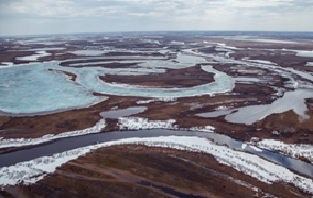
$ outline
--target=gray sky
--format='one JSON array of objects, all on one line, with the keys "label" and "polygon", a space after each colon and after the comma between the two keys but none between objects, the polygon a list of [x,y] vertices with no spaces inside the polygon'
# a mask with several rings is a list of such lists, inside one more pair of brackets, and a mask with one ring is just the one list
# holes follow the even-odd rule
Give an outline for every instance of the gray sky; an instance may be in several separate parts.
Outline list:
[{"label": "gray sky", "polygon": [[54,34],[59,33],[88,32],[123,31],[179,30],[252,30],[275,31],[313,31],[313,0],[0,0],[0,35]]}]

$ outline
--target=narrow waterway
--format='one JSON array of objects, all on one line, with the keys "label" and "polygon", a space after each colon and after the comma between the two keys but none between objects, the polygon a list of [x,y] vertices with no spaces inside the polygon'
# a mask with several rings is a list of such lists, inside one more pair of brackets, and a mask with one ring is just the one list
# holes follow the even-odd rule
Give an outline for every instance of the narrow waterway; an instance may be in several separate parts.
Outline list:
[{"label": "narrow waterway", "polygon": [[[156,129],[151,130],[123,131],[101,133],[58,139],[48,143],[33,147],[6,153],[0,154],[0,166],[9,166],[16,163],[31,160],[43,156],[50,155],[78,148],[96,144],[102,142],[106,142],[123,138],[138,137],[148,137],[171,136],[173,135],[178,136],[191,136],[204,137],[214,141],[217,145],[223,145],[233,149],[239,150],[244,142],[238,141],[225,135],[214,133],[200,132],[196,131],[176,130]],[[258,155],[270,161],[274,162],[298,173],[313,178],[313,165],[297,159],[293,159],[288,156],[262,149],[260,151],[256,151],[248,147],[245,151],[251,153]]]}]

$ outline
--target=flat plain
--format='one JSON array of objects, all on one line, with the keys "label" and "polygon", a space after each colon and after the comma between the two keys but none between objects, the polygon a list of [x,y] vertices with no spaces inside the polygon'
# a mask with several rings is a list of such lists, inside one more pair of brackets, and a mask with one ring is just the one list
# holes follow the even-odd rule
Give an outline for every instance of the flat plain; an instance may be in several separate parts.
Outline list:
[{"label": "flat plain", "polygon": [[274,32],[261,35],[255,32],[228,32],[226,36],[220,36],[218,32],[136,32],[126,33],[67,35],[0,38],[0,196],[7,197],[312,197],[313,191],[313,35],[306,33],[290,33]]}]

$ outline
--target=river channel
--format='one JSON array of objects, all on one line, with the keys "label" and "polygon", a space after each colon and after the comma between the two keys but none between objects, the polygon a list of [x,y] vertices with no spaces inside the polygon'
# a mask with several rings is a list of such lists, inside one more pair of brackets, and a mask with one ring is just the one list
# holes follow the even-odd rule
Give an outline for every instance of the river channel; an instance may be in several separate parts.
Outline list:
[{"label": "river channel", "polygon": [[[245,143],[231,138],[225,135],[215,133],[183,130],[152,129],[154,130],[121,131],[109,132],[103,133],[91,134],[80,136],[59,139],[37,146],[6,153],[0,154],[0,166],[9,166],[15,163],[32,160],[41,156],[50,155],[78,148],[97,144],[98,143],[111,141],[125,138],[136,137],[148,137],[171,136],[194,136],[207,138],[219,145],[222,145],[237,150],[241,149],[242,144],[246,144]],[[259,151],[254,150],[253,148],[248,146],[245,150],[246,152],[258,155],[268,160],[283,166],[297,173],[313,178],[313,168],[312,164],[304,162],[300,160],[291,158],[290,157],[279,153],[273,152],[263,149]]]}]

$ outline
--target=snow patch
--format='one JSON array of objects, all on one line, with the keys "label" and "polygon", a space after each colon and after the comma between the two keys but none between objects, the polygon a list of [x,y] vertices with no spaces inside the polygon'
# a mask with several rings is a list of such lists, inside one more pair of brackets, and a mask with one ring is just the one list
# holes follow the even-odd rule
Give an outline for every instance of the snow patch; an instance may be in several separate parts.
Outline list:
[{"label": "snow patch", "polygon": [[147,104],[152,102],[156,102],[160,101],[165,102],[173,102],[177,101],[177,98],[175,97],[156,97],[158,98],[154,98],[150,100],[142,100],[135,102],[138,104]]},{"label": "snow patch", "polygon": [[136,130],[141,129],[162,129],[160,128],[169,129],[175,129],[178,127],[173,125],[176,121],[175,119],[163,120],[149,120],[148,118],[134,117],[120,117],[118,120],[118,125],[120,129]]},{"label": "snow patch", "polygon": [[50,56],[51,54],[52,53],[48,53],[45,51],[36,51],[36,53],[30,56],[20,57],[16,57],[16,60],[29,61],[35,61],[39,60],[39,58],[47,56]]},{"label": "snow patch", "polygon": [[11,184],[12,185],[22,182],[27,183],[33,183],[40,180],[49,173],[54,172],[56,168],[60,166],[67,161],[75,159],[91,150],[109,146],[129,144],[140,145],[144,145],[154,147],[158,147],[171,148],[181,150],[185,150],[197,152],[204,152],[213,155],[218,162],[233,168],[259,180],[266,183],[281,182],[281,181],[293,184],[308,193],[313,193],[313,183],[311,179],[300,176],[281,166],[263,159],[258,156],[233,150],[224,146],[220,146],[205,138],[180,136],[159,136],[161,137],[139,138],[128,138],[99,144],[71,150],[66,152],[55,154],[51,156],[46,156],[26,162],[21,162],[9,167],[4,167],[0,169],[0,184],[5,185]]},{"label": "snow patch", "polygon": [[219,106],[214,110],[228,110],[228,107],[224,105],[220,106]]},{"label": "snow patch", "polygon": [[25,162],[21,162],[16,164],[9,167],[4,167],[0,169],[0,185],[14,185],[22,182],[26,184],[34,183],[44,178],[47,174],[55,171],[57,167],[59,167],[63,164],[71,160],[76,159],[80,156],[86,154],[92,148],[87,147],[72,150],[60,153],[57,153],[51,156],[45,156],[32,160]]},{"label": "snow patch", "polygon": [[148,104],[155,101],[156,100],[140,100],[142,101],[138,101],[135,103],[140,104]]},{"label": "snow patch", "polygon": [[313,62],[307,62],[305,66],[313,66]]},{"label": "snow patch", "polygon": [[301,50],[293,50],[297,52],[296,56],[303,57],[313,57],[313,51]]},{"label": "snow patch", "polygon": [[272,65],[276,65],[278,64],[269,61],[261,60],[247,60],[245,61],[251,62],[265,64]]},{"label": "snow patch", "polygon": [[213,133],[215,129],[214,127],[210,126],[205,126],[203,127],[192,127],[189,129],[193,131],[208,132]]},{"label": "snow patch", "polygon": [[297,158],[302,157],[306,159],[307,159],[313,163],[313,147],[312,145],[300,144],[299,145],[295,144],[286,144],[281,141],[273,139],[263,139],[263,140],[257,143],[258,147],[266,149],[273,151],[278,151],[286,155],[292,156],[293,158]]}]

